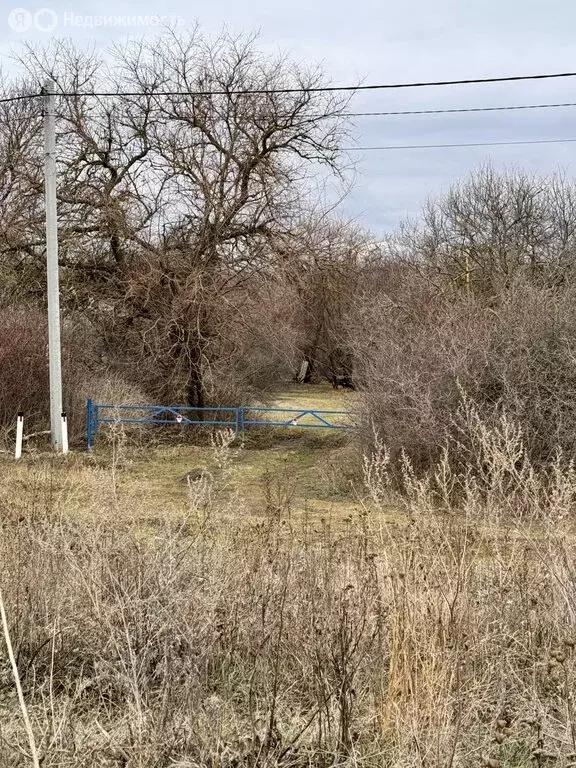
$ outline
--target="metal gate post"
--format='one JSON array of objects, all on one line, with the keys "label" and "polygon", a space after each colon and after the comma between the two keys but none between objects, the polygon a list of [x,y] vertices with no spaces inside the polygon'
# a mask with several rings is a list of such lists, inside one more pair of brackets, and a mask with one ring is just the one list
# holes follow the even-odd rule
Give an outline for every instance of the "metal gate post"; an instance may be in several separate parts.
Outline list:
[{"label": "metal gate post", "polygon": [[88,397],[87,404],[87,451],[91,452],[92,448],[93,434],[92,435],[93,420],[93,416],[92,399]]}]

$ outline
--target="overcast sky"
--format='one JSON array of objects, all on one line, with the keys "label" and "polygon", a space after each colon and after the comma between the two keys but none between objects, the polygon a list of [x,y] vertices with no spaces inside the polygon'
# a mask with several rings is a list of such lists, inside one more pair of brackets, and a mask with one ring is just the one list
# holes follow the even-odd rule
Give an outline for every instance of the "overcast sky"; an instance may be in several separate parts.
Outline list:
[{"label": "overcast sky", "polygon": [[[273,0],[212,0],[202,3],[187,3],[182,0],[141,0],[135,3],[110,1],[69,3],[64,0],[24,0],[20,3],[0,0],[0,54],[4,71],[10,70],[9,53],[24,38],[39,42],[52,36],[70,37],[79,44],[91,42],[101,46],[126,36],[157,35],[155,27],[123,26],[89,29],[65,23],[65,15],[174,15],[184,27],[198,21],[205,31],[217,33],[225,23],[232,31],[259,30],[262,47],[287,51],[298,60],[322,63],[331,79],[338,84],[393,82],[495,76],[576,70],[576,4],[570,0],[435,0],[403,0],[399,3],[374,0],[292,0],[280,3]],[[576,144],[532,146],[371,152],[356,154],[357,178],[355,188],[343,205],[345,213],[379,234],[392,230],[405,215],[415,215],[428,196],[437,194],[488,159],[496,166],[519,166],[529,171],[547,173],[558,169],[573,174]],[[355,126],[359,146],[406,144],[576,138],[576,108],[464,115],[358,118]],[[536,82],[452,87],[358,94],[353,107],[361,111],[489,106],[576,101],[576,78]],[[34,14],[42,9],[49,9],[38,17],[39,26],[56,26],[52,33],[37,30],[33,21],[27,30],[10,28],[23,17],[13,15],[16,7]]]}]

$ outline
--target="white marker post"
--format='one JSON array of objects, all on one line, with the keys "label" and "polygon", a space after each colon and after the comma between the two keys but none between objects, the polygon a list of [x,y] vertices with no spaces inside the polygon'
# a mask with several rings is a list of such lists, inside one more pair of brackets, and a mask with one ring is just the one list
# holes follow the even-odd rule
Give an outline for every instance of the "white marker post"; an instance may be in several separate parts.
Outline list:
[{"label": "white marker post", "polygon": [[68,454],[69,450],[68,441],[68,429],[67,414],[62,412],[61,419],[61,428],[62,444],[61,442],[62,450],[61,448],[63,454]]},{"label": "white marker post", "polygon": [[24,418],[24,414],[21,412],[19,412],[17,418],[16,438],[15,455],[15,460],[19,460],[22,455],[23,433]]}]

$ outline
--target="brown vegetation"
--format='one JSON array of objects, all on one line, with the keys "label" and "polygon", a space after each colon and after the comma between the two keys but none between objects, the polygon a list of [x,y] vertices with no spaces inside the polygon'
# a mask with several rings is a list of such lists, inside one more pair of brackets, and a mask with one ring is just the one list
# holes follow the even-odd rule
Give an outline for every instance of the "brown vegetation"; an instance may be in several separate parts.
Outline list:
[{"label": "brown vegetation", "polygon": [[[58,93],[69,94],[57,98],[58,190],[62,308],[67,318],[98,344],[88,374],[113,372],[144,389],[152,401],[182,402],[190,405],[233,404],[290,377],[309,348],[308,331],[287,333],[281,341],[261,332],[289,310],[286,301],[278,309],[268,283],[281,274],[314,273],[331,259],[329,228],[312,193],[314,173],[341,174],[340,144],[347,131],[343,115],[347,101],[338,94],[309,91],[325,82],[321,70],[298,67],[286,58],[263,55],[249,36],[206,39],[198,29],[184,37],[168,32],[154,41],[131,43],[103,57],[76,51],[70,43],[57,42],[45,49],[27,48],[20,61],[27,78],[20,91],[48,76],[55,78]],[[9,307],[25,302],[41,307],[44,294],[44,247],[42,227],[42,139],[39,100],[24,100],[5,105],[0,116],[0,197],[2,220],[0,241],[1,305]],[[89,91],[128,92],[133,96],[84,96]],[[316,241],[313,252],[302,247],[305,239]],[[191,97],[176,95],[191,91],[211,94]]]},{"label": "brown vegetation", "polygon": [[[188,510],[181,518],[141,525],[107,517],[62,517],[57,495],[22,492],[2,517],[0,578],[18,669],[40,759],[44,766],[252,766],[361,765],[420,766],[497,765],[507,768],[533,765],[570,765],[576,751],[573,700],[575,618],[571,586],[576,566],[571,512],[576,486],[572,470],[558,464],[552,485],[529,467],[517,433],[506,420],[489,430],[471,409],[467,414],[471,442],[481,453],[485,475],[453,474],[446,458],[423,483],[406,464],[401,494],[391,488],[389,456],[381,447],[366,460],[361,512],[345,520],[296,520],[290,516],[289,494],[276,493],[276,504],[246,510],[238,499],[222,496],[208,477],[191,484]],[[1,753],[3,766],[21,764],[29,750],[8,663],[0,665]],[[449,501],[455,484],[461,488],[461,504],[456,510]],[[219,459],[226,473],[226,447],[219,447]],[[394,508],[394,522],[384,513]]]},{"label": "brown vegetation", "polygon": [[486,424],[495,423],[503,413],[521,427],[527,451],[535,464],[547,465],[559,449],[571,457],[576,447],[574,411],[576,404],[576,329],[573,270],[576,253],[572,233],[576,220],[571,214],[574,188],[563,180],[529,179],[521,174],[499,175],[487,168],[440,200],[429,204],[420,227],[407,228],[403,235],[389,243],[381,262],[370,267],[371,285],[365,290],[351,323],[350,340],[354,349],[369,434],[375,427],[395,454],[406,451],[419,467],[437,459],[447,440],[458,438],[460,426],[456,415],[464,394],[473,400]]},{"label": "brown vegetation", "polygon": [[[576,564],[574,523],[576,425],[576,191],[571,181],[483,170],[426,207],[421,220],[379,245],[317,204],[318,168],[341,177],[346,102],[330,92],[311,92],[323,75],[259,53],[252,39],[224,36],[209,42],[197,30],[187,38],[170,35],[115,51],[115,61],[77,52],[68,43],[26,52],[21,60],[29,83],[50,74],[58,84],[59,195],[65,387],[74,438],[81,438],[85,397],[118,403],[136,401],[236,405],[263,398],[291,378],[305,359],[311,381],[340,376],[358,387],[359,439],[345,449],[365,455],[363,477],[352,478],[328,451],[306,469],[354,497],[349,516],[322,516],[314,506],[292,509],[298,462],[265,473],[264,494],[243,499],[229,472],[232,435],[215,436],[213,462],[180,472],[176,494],[153,519],[133,507],[152,491],[143,472],[141,488],[122,498],[123,450],[142,431],[107,430],[109,445],[95,458],[77,460],[74,515],[54,477],[65,458],[35,459],[46,475],[21,472],[16,492],[2,490],[0,524],[0,765],[168,767],[383,766],[402,768],[576,766],[576,618],[573,594]],[[28,428],[46,429],[47,392],[40,103],[23,100],[0,106],[0,428],[10,428],[17,410],[26,410]],[[132,93],[127,97],[77,95],[99,89]]]}]

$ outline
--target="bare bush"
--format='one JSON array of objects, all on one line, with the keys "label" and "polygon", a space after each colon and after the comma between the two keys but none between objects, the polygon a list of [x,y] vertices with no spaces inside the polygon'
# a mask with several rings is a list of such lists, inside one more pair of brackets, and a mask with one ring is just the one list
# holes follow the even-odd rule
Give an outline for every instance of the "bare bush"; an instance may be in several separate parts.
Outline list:
[{"label": "bare bush", "polygon": [[31,423],[41,425],[45,419],[47,410],[46,397],[48,393],[47,336],[46,322],[36,310],[22,308],[18,310],[5,310],[0,313],[0,368],[2,372],[0,379],[0,425],[5,428],[14,425],[18,411],[25,412]]},{"label": "bare bush", "polygon": [[[0,427],[7,435],[15,426],[17,412],[22,411],[25,415],[26,433],[45,432],[49,427],[49,384],[47,322],[45,314],[34,308],[30,307],[17,310],[7,309],[0,311],[0,364],[3,374],[0,378]],[[73,443],[82,439],[86,429],[86,403],[88,396],[103,404],[144,404],[150,399],[142,391],[113,372],[97,375],[92,374],[97,356],[97,342],[86,327],[73,327],[69,322],[63,325],[62,346],[62,365],[65,394],[64,405],[69,421],[69,436]]]},{"label": "bare bush", "polygon": [[533,461],[544,464],[552,461],[557,451],[572,455],[576,446],[574,411],[576,404],[576,369],[573,364],[576,339],[575,291],[570,284],[552,288],[534,285],[522,278],[516,279],[498,299],[487,303],[482,296],[438,292],[436,287],[406,269],[402,280],[362,302],[353,327],[352,343],[358,354],[361,375],[365,388],[360,397],[367,417],[368,439],[374,424],[395,454],[405,451],[417,465],[437,458],[447,438],[458,434],[459,426],[455,417],[464,391],[476,405],[485,421],[490,423],[504,412],[521,427],[524,442]]},{"label": "bare bush", "polygon": [[[355,349],[363,388],[359,396],[366,423],[365,437],[370,440],[375,426],[396,457],[404,450],[418,466],[436,459],[454,425],[453,417],[458,407],[461,386],[474,397],[487,367],[492,323],[491,315],[475,302],[466,298],[456,301],[438,294],[433,288],[406,271],[403,278],[390,295],[382,291],[361,303],[352,330],[351,346]],[[486,400],[491,399],[486,388]]]},{"label": "bare bush", "polygon": [[576,445],[574,428],[576,317],[574,313],[575,198],[573,184],[562,177],[538,178],[515,171],[499,173],[487,166],[425,207],[420,224],[406,225],[400,234],[386,243],[380,257],[365,267],[368,283],[351,326],[349,346],[356,351],[369,437],[374,425],[396,455],[405,450],[418,468],[436,460],[447,438],[459,435],[456,413],[462,402],[462,391],[473,401],[487,424],[505,414],[519,425],[530,459],[541,464],[552,463],[558,450],[572,456]]}]

